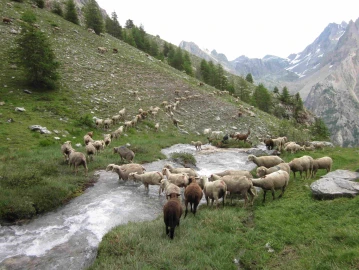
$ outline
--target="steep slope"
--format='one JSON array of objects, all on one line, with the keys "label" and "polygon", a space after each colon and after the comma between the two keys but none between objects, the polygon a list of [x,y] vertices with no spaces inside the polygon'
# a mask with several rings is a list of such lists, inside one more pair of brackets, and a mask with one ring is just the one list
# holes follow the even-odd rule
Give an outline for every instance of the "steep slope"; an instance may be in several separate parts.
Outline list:
[{"label": "steep slope", "polygon": [[[38,136],[31,136],[27,126],[38,124],[45,126],[50,130],[58,130],[61,135],[63,131],[70,130],[78,119],[87,115],[104,118],[117,114],[124,107],[128,108],[126,120],[130,120],[137,114],[140,108],[147,110],[151,106],[161,106],[162,101],[173,102],[177,99],[181,101],[173,116],[182,122],[180,131],[186,132],[201,133],[205,127],[227,132],[234,131],[245,131],[251,126],[254,141],[268,134],[275,134],[279,131],[280,120],[255,109],[249,109],[255,112],[256,118],[245,114],[240,119],[236,116],[240,105],[249,108],[245,103],[235,103],[230,95],[216,96],[215,89],[209,86],[200,86],[197,80],[157,60],[109,35],[102,37],[89,33],[82,27],[66,21],[62,18],[42,9],[34,9],[40,29],[46,33],[54,49],[56,56],[61,63],[61,76],[60,87],[56,92],[40,93],[32,88],[33,94],[29,95],[23,92],[29,87],[23,85],[21,70],[13,63],[7,49],[13,47],[17,35],[9,32],[20,29],[20,24],[16,19],[20,19],[23,12],[31,6],[27,3],[15,3],[13,8],[9,7],[5,1],[0,1],[0,7],[6,15],[15,19],[11,25],[0,24],[0,35],[3,45],[0,50],[1,100],[6,102],[1,108],[1,124],[0,140],[4,142],[4,147],[20,147],[24,143],[30,144],[38,140]],[[150,117],[151,122],[160,122],[164,131],[173,126],[169,113],[162,110],[155,119]],[[24,107],[27,111],[23,114],[13,111],[15,107]],[[102,54],[97,51],[99,46],[109,48],[108,52]],[[57,33],[52,30],[54,24],[62,29]],[[112,53],[112,48],[118,48],[118,54]],[[11,123],[5,120],[14,119]]]}]

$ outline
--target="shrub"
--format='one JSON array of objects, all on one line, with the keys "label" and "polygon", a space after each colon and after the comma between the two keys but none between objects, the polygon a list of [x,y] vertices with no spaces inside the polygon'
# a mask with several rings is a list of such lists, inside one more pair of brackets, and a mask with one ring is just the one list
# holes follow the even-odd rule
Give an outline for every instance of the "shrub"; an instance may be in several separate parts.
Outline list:
[{"label": "shrub", "polygon": [[171,154],[171,158],[182,164],[189,164],[196,165],[196,160],[194,156],[190,153],[181,152],[178,152]]}]

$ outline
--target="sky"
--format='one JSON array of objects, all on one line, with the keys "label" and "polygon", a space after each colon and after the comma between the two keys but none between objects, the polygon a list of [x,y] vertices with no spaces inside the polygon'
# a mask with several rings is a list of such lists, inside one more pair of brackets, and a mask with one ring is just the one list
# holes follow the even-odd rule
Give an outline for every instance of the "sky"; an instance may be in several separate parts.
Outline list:
[{"label": "sky", "polygon": [[178,46],[181,41],[194,42],[202,49],[215,50],[226,55],[227,59],[231,61],[242,55],[252,58],[262,58],[266,55],[273,55],[285,58],[292,53],[298,53],[302,51],[318,37],[329,23],[337,23],[355,21],[359,18],[359,1],[349,0],[331,1],[315,0],[248,0],[244,1],[236,0],[207,1],[197,0],[168,1],[162,0],[128,0],[124,1],[108,0],[96,0],[100,7],[106,10],[110,17],[112,12],[116,12],[120,25],[124,27],[126,20],[131,19],[137,27],[142,25],[147,33],[153,35],[158,35],[164,40]]}]

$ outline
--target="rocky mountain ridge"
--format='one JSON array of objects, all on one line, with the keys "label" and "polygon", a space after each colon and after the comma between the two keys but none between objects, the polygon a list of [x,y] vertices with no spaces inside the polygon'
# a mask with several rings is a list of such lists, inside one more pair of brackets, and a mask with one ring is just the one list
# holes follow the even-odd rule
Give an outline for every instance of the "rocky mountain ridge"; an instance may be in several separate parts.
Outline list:
[{"label": "rocky mountain ridge", "polygon": [[[332,141],[339,146],[359,146],[359,122],[356,116],[359,112],[359,26],[359,19],[355,22],[351,21],[348,23],[344,22],[340,24],[330,23],[317,38],[300,53],[290,55],[286,58],[268,55],[261,59],[252,59],[243,55],[230,62],[218,52],[207,54],[206,60],[211,60],[222,65],[231,73],[242,76],[251,73],[256,83],[263,83],[270,91],[275,86],[281,88],[286,85],[293,94],[299,92],[307,108],[323,119],[330,131]],[[200,49],[192,43],[190,52],[201,57]],[[188,51],[189,46],[184,46],[187,42],[181,42],[180,46]],[[220,59],[217,55],[221,55]]]}]

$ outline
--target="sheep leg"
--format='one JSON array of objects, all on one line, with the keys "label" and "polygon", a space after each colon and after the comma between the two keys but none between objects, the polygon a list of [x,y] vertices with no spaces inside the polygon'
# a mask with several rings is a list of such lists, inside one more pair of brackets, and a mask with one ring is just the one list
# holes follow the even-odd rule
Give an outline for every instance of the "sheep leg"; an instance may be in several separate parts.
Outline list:
[{"label": "sheep leg", "polygon": [[[210,197],[206,196],[207,205],[208,207],[209,202],[209,198]],[[212,201],[212,206],[213,204],[213,199]]]},{"label": "sheep leg", "polygon": [[274,188],[271,189],[273,200],[275,200],[275,192]]},{"label": "sheep leg", "polygon": [[265,203],[266,192],[268,191],[264,190],[263,191],[263,199],[262,203]]},{"label": "sheep leg", "polygon": [[285,187],[282,187],[281,191],[282,189],[282,191],[280,195],[279,196],[280,199],[283,195],[285,190]]},{"label": "sheep leg", "polygon": [[185,201],[185,208],[186,206],[185,214],[184,218],[186,218],[188,211],[188,201]]},{"label": "sheep leg", "polygon": [[174,236],[174,232],[175,228],[173,227],[172,227],[170,229],[170,237],[172,240]]}]

